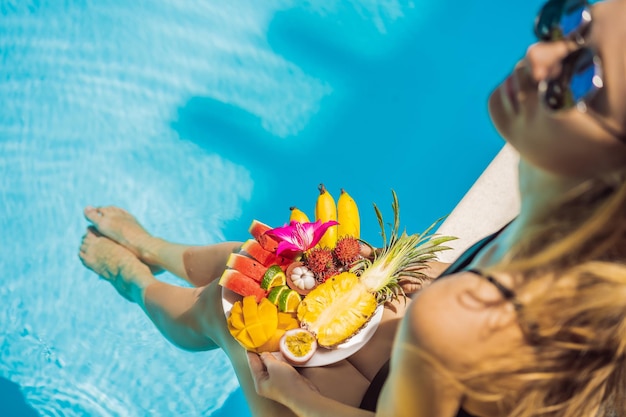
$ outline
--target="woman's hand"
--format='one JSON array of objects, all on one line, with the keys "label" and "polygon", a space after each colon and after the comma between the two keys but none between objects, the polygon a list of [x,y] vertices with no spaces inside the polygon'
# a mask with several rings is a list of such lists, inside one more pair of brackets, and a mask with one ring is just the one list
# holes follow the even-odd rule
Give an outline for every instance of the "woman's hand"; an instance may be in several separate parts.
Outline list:
[{"label": "woman's hand", "polygon": [[248,359],[256,390],[259,395],[278,402],[289,408],[299,417],[373,417],[374,413],[351,406],[329,398],[322,395],[318,389],[309,380],[298,373],[295,368],[287,363],[275,358],[271,353],[263,353],[259,355],[255,353],[247,352]]},{"label": "woman's hand", "polygon": [[247,352],[249,364],[257,393],[262,396],[271,399],[288,406],[299,397],[308,396],[312,394],[319,395],[319,390],[309,380],[298,373],[294,367],[283,361],[279,360],[270,353],[266,352],[259,354]]}]

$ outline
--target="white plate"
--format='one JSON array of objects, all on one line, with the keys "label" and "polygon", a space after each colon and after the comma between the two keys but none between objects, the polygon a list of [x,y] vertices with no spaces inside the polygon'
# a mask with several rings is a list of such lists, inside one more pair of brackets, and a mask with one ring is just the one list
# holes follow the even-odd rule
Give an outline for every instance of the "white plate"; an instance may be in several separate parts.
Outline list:
[{"label": "white plate", "polygon": [[[361,331],[346,342],[337,346],[335,349],[328,349],[320,347],[318,349],[311,359],[304,364],[298,366],[307,367],[314,367],[328,365],[342,360],[357,352],[368,342],[375,332],[382,318],[383,311],[383,307],[379,306],[368,323]],[[222,286],[222,300],[223,308],[227,318],[233,305],[237,301],[242,299],[241,296]],[[274,352],[274,356],[281,357],[280,352]]]}]

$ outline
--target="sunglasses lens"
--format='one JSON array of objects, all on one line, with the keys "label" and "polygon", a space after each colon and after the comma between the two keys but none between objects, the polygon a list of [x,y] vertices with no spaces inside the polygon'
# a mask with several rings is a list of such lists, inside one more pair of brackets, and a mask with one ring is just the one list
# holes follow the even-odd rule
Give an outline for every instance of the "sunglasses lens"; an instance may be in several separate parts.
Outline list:
[{"label": "sunglasses lens", "polygon": [[589,101],[597,90],[602,87],[601,76],[601,70],[599,61],[592,50],[588,48],[580,48],[569,55],[562,61],[562,70],[559,77],[548,82],[545,94],[545,101],[548,106],[554,110],[571,108],[582,100]]},{"label": "sunglasses lens", "polygon": [[541,10],[536,20],[535,29],[535,34],[537,38],[543,41],[549,41],[567,38],[573,38],[575,35],[583,32],[587,26],[590,20],[590,16],[588,6],[586,0],[552,0],[545,4]]},{"label": "sunglasses lens", "polygon": [[552,40],[554,38],[553,33],[555,29],[558,29],[564,2],[563,0],[553,0],[546,2],[538,15],[535,24],[535,34],[539,40],[546,41]]}]

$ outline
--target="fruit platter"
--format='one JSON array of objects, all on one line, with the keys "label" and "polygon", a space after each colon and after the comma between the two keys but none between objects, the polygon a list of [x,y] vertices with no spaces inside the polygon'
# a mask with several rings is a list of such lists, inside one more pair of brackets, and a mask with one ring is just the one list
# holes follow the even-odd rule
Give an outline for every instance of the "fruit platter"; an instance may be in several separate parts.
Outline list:
[{"label": "fruit platter", "polygon": [[315,219],[311,222],[306,213],[295,207],[290,208],[289,222],[283,226],[273,228],[258,220],[253,220],[249,229],[251,238],[244,243],[238,252],[231,254],[219,282],[222,287],[222,302],[230,333],[246,350],[257,352],[271,352],[296,366],[324,366],[341,360],[361,349],[374,334],[381,320],[386,303],[405,296],[403,289],[405,284],[421,284],[428,279],[423,271],[429,261],[436,260],[438,252],[449,249],[444,243],[455,238],[431,233],[439,220],[421,234],[399,233],[399,207],[396,194],[392,190],[394,219],[388,236],[381,212],[375,204],[374,208],[381,230],[383,244],[376,248],[360,238],[360,218],[358,206],[352,197],[342,188],[337,202],[321,183],[315,205]]},{"label": "fruit platter", "polygon": [[[382,317],[383,308],[379,307],[370,321],[359,333],[355,335],[346,342],[333,349],[317,349],[310,359],[296,365],[300,367],[317,367],[332,364],[348,357],[357,352],[374,334]],[[234,303],[243,299],[239,294],[238,294],[223,287],[222,292],[223,296],[222,301],[223,308],[228,317]],[[267,350],[270,350],[278,357],[284,356],[279,352],[279,347]],[[282,336],[284,332],[277,332]]]}]

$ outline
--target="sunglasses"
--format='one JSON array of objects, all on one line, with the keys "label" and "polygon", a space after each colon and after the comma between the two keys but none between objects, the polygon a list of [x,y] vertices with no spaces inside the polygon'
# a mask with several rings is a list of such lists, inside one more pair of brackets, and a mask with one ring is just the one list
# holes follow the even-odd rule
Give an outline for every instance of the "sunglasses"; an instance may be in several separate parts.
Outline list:
[{"label": "sunglasses", "polygon": [[535,34],[540,41],[545,42],[564,40],[575,41],[580,47],[567,55],[561,62],[561,71],[558,76],[544,80],[539,83],[539,92],[546,106],[553,111],[566,110],[576,107],[579,111],[589,113],[612,135],[622,141],[626,142],[623,132],[619,131],[602,118],[597,116],[589,104],[596,94],[604,85],[601,59],[592,48],[584,46],[585,36],[589,30],[592,22],[589,0],[550,0],[542,8],[536,18],[534,30]]},{"label": "sunglasses", "polygon": [[[603,85],[602,69],[601,62],[595,51],[588,47],[582,46],[566,56],[561,63],[562,72],[556,77],[544,80],[539,85],[540,92],[547,107],[555,111],[569,109],[575,106],[583,111],[587,111],[587,104]],[[592,21],[589,5],[586,0],[551,0],[546,3],[538,14],[535,24],[535,34],[540,41],[546,42],[564,40],[572,40],[580,45],[584,44],[584,36],[589,29]]]}]

